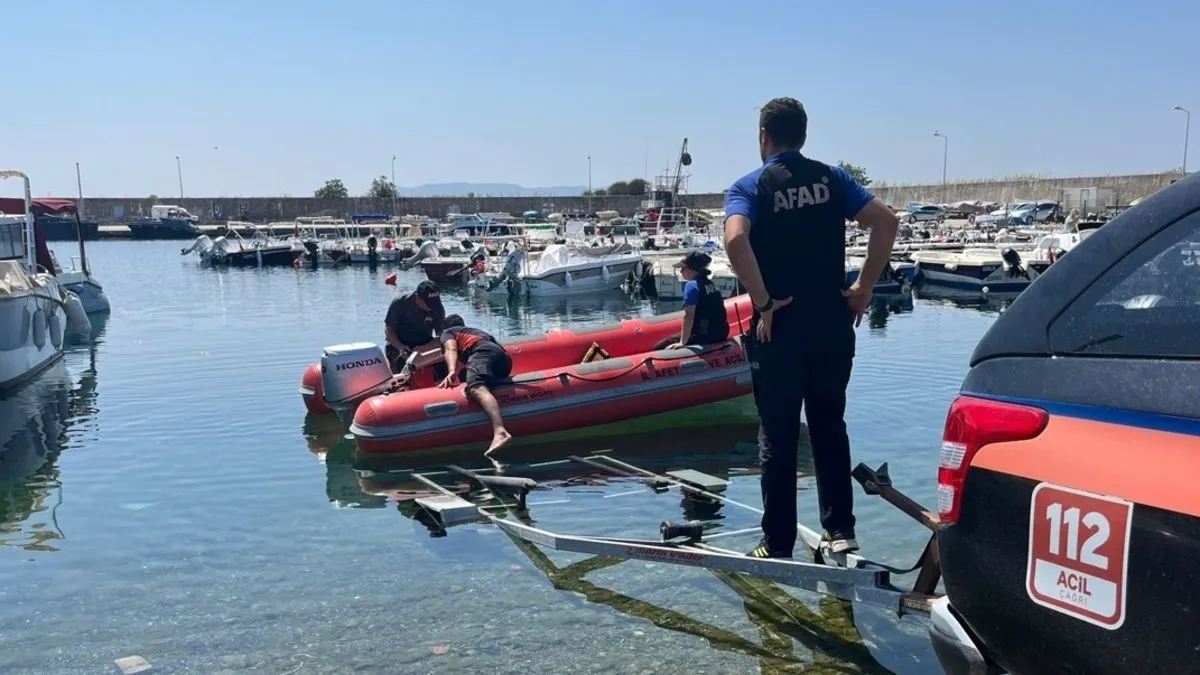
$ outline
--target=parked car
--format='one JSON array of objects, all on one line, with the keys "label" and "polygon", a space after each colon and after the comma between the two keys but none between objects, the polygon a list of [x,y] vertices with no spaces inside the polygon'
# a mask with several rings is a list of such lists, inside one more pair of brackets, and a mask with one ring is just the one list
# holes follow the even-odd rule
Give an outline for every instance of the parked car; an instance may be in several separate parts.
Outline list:
[{"label": "parked car", "polygon": [[938,471],[939,549],[946,595],[934,603],[930,633],[939,661],[950,675],[1008,672],[1024,675],[1060,674],[1196,673],[1200,667],[1200,585],[1196,585],[1200,538],[1200,392],[1200,174],[1192,174],[1107,223],[1046,270],[995,322],[974,350],[968,373],[946,419]]},{"label": "parked car", "polygon": [[921,221],[934,221],[940,223],[945,220],[945,211],[941,206],[933,205],[921,205],[910,210],[904,218],[905,221],[911,224]]},{"label": "parked car", "polygon": [[1020,205],[1009,212],[1009,224],[1028,226],[1038,222],[1062,222],[1061,207],[1057,202],[1042,201],[1044,202],[1031,202]]}]

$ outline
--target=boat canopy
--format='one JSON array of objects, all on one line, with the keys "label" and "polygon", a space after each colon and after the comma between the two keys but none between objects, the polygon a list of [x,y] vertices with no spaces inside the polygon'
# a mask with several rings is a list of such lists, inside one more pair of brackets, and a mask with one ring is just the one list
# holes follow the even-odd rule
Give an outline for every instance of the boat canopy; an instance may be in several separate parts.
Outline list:
[{"label": "boat canopy", "polygon": [[[32,199],[32,210],[35,217],[39,217],[47,215],[57,215],[75,212],[75,202],[69,199],[49,198]],[[0,213],[8,215],[24,215],[25,211],[24,198],[0,198]]]}]

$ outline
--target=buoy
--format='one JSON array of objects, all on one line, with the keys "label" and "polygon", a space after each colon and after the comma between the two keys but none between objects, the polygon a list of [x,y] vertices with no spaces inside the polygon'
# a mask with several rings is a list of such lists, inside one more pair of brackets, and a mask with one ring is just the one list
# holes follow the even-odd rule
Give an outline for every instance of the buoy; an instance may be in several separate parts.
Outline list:
[{"label": "buoy", "polygon": [[486,268],[484,261],[478,259],[474,266],[474,271],[478,274],[482,274],[485,272]]},{"label": "buoy", "polygon": [[391,286],[396,286],[397,276],[395,272],[390,272],[385,278],[385,284]]}]

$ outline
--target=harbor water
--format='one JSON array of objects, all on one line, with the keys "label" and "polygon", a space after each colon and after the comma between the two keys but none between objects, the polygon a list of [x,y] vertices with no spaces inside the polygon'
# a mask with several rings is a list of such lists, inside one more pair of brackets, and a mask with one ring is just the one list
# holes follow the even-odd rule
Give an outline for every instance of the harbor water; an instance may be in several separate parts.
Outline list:
[{"label": "harbor water", "polygon": [[[140,654],[160,673],[776,673],[938,673],[923,620],[703,569],[633,561],[591,560],[517,544],[493,527],[471,523],[437,533],[387,494],[405,485],[403,474],[354,466],[351,445],[334,418],[307,418],[297,389],[302,370],[328,344],[382,339],[382,319],[393,289],[383,283],[387,269],[204,269],[175,242],[100,241],[88,246],[90,263],[112,303],[112,316],[94,326],[94,340],[70,346],[63,363],[0,404],[0,618],[0,673],[117,673],[114,659]],[[883,303],[861,325],[847,415],[855,462],[889,463],[895,484],[926,505],[935,504],[936,463],[945,411],[963,376],[974,345],[993,320],[995,307],[919,301]],[[747,398],[607,428],[564,435],[538,447],[547,456],[607,450],[619,458],[660,470],[694,468],[730,479],[729,498],[758,504],[754,404]],[[563,532],[655,537],[660,520],[684,520],[680,498],[619,481],[532,493],[529,506],[538,525]],[[614,295],[508,304],[444,290],[446,309],[501,338],[679,309]],[[867,557],[908,568],[920,553],[928,533],[889,505],[856,492],[859,540]],[[811,461],[802,457],[797,492],[802,522],[817,526]],[[731,529],[755,526],[756,515],[727,507],[705,516]],[[420,276],[408,271],[397,286],[412,288]],[[75,246],[64,242],[53,247],[67,261]]]}]

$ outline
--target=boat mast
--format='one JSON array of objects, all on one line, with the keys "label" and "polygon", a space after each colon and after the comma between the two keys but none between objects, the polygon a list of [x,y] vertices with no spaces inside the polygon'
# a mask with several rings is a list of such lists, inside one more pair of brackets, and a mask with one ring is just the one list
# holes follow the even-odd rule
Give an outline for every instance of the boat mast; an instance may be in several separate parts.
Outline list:
[{"label": "boat mast", "polygon": [[76,161],[77,185],[79,198],[76,204],[75,212],[76,230],[79,248],[80,258],[80,265],[85,277],[90,276],[90,272],[87,261],[84,240],[83,228],[81,221],[81,214],[83,206],[83,195],[81,183],[80,164]]}]

